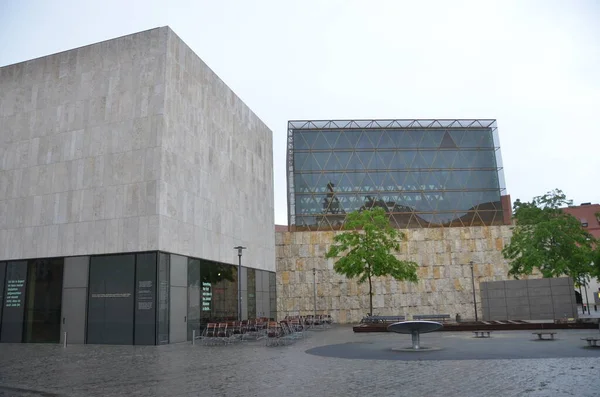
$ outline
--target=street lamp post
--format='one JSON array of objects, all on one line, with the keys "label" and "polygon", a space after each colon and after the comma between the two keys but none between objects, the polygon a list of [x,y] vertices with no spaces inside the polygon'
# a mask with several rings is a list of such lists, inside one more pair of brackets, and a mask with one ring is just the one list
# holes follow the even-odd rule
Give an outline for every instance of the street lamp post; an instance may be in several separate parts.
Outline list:
[{"label": "street lamp post", "polygon": [[313,268],[313,292],[314,298],[313,302],[314,310],[314,316],[313,321],[316,321],[316,311],[317,313],[316,306],[317,295],[316,290],[316,270],[317,269]]},{"label": "street lamp post", "polygon": [[241,278],[242,280],[241,273],[241,266],[242,254],[242,250],[247,248],[240,245],[241,246],[234,247],[234,249],[237,249],[238,253],[238,321],[242,321],[242,295],[241,288],[242,290]]},{"label": "street lamp post", "polygon": [[475,321],[478,321],[478,316],[476,300],[475,282],[474,279],[474,262],[472,261],[469,262],[470,265],[472,277],[472,285],[473,299],[475,315]]}]

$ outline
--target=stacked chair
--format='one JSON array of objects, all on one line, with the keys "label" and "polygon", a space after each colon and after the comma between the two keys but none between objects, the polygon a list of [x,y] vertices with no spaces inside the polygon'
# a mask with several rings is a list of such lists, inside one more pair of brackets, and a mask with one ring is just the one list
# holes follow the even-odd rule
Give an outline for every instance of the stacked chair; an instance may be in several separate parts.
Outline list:
[{"label": "stacked chair", "polygon": [[307,330],[314,329],[324,329],[331,326],[332,320],[330,315],[320,315],[314,316],[287,316],[284,320],[277,322],[264,317],[240,321],[212,322],[207,324],[200,338],[203,345],[228,345],[245,341],[255,341],[264,339],[266,346],[278,346],[290,344],[297,340],[305,337]]}]

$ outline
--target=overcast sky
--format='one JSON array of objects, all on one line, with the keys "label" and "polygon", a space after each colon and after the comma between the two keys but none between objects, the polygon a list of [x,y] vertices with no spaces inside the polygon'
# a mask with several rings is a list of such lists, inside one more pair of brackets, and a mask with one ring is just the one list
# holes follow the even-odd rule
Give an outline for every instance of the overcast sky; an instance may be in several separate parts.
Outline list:
[{"label": "overcast sky", "polygon": [[497,118],[508,193],[524,201],[558,187],[576,202],[600,202],[600,0],[548,1],[418,1],[236,0],[203,1],[111,0],[94,1],[40,0],[0,0],[0,66],[22,61],[168,24],[242,99],[274,132],[275,196],[275,221],[280,224],[287,223],[285,168],[287,121],[293,119],[432,118]]}]

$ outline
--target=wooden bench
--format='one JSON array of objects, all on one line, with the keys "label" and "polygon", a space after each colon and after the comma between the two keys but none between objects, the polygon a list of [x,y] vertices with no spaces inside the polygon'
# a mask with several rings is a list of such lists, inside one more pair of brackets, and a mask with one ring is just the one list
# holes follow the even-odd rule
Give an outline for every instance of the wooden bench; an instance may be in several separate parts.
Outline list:
[{"label": "wooden bench", "polygon": [[598,341],[600,341],[600,338],[590,337],[586,338],[580,338],[583,340],[587,341],[588,345],[589,346],[596,347],[600,347],[600,346],[597,345]]},{"label": "wooden bench", "polygon": [[434,314],[432,315],[413,315],[413,320],[428,320],[441,321],[445,321],[450,320],[451,316],[447,314]]},{"label": "wooden bench", "polygon": [[[539,331],[541,332],[534,332],[531,334],[538,335],[539,340],[550,340],[554,340],[554,334],[555,336],[556,332],[545,332]],[[543,336],[544,335],[549,335],[550,337],[550,339],[544,339]]]},{"label": "wooden bench", "polygon": [[361,323],[372,324],[376,323],[397,322],[405,321],[405,316],[366,316],[361,319]]},{"label": "wooden bench", "polygon": [[[475,330],[477,331],[473,331],[475,337],[478,338],[487,338],[491,337],[491,331],[489,331]],[[486,335],[487,333],[487,337]]]}]

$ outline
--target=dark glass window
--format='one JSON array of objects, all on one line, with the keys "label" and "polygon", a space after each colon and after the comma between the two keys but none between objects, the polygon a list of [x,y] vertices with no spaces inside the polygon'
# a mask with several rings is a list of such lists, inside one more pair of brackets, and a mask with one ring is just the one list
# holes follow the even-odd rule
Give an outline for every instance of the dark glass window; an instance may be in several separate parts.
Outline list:
[{"label": "dark glass window", "polygon": [[134,332],[135,257],[132,253],[124,255],[93,256],[90,260],[88,309],[87,320],[87,343],[96,344],[120,344],[133,345]]},{"label": "dark glass window", "polygon": [[191,341],[193,334],[193,330],[199,331],[201,327],[200,322],[202,305],[202,288],[200,278],[200,260],[196,259],[188,258],[188,304],[187,315],[188,333],[187,338]]},{"label": "dark glass window", "polygon": [[200,260],[200,276],[202,288],[202,307],[200,323],[203,328],[207,322],[232,321],[237,320],[238,307],[237,284],[237,266],[223,264],[211,261]]},{"label": "dark glass window", "polygon": [[2,314],[0,342],[17,343],[22,342],[23,332],[25,305],[25,296],[28,266],[27,261],[12,261],[6,263],[6,268],[4,288],[4,302]]},{"label": "dark glass window", "polygon": [[170,274],[170,255],[165,253],[159,253],[158,270],[158,294],[157,317],[158,322],[157,329],[157,344],[169,344],[169,308]]},{"label": "dark glass window", "polygon": [[63,258],[57,258],[53,259],[41,259],[28,261],[28,274],[24,342],[43,343],[59,343],[60,337],[63,273],[63,266],[64,262]]},{"label": "dark glass window", "polygon": [[136,255],[135,316],[135,328],[134,343],[137,345],[156,345],[156,311],[157,301],[156,297],[157,293],[157,257],[156,253],[142,253]]}]

